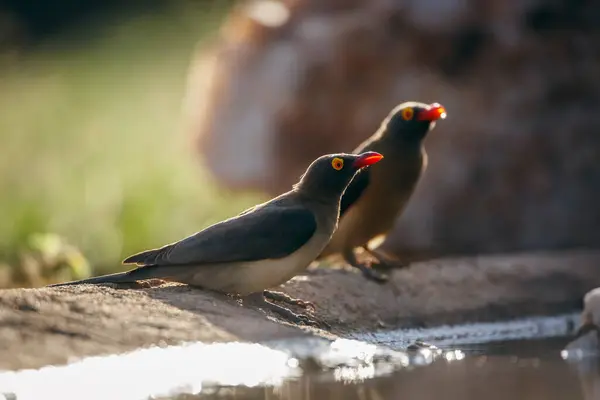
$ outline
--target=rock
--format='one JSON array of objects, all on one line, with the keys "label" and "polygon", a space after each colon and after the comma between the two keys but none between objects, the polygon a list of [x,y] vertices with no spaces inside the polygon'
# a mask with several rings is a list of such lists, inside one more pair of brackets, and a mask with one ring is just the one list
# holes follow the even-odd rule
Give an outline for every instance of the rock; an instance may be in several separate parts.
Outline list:
[{"label": "rock", "polygon": [[312,335],[329,338],[348,337],[356,333],[376,331],[381,321],[391,328],[493,321],[535,315],[547,315],[576,310],[584,293],[600,284],[600,252],[563,252],[556,253],[518,254],[471,258],[449,258],[416,263],[414,267],[393,272],[390,283],[382,286],[366,280],[358,272],[339,269],[328,269],[296,278],[285,284],[281,290],[293,296],[314,302],[317,308],[315,316],[332,326],[330,332],[282,323],[258,310],[242,307],[235,299],[176,284],[136,290],[87,285],[32,289],[0,290],[0,369],[37,368],[44,365],[65,363],[75,357],[117,353],[158,344],[162,346],[192,341],[213,342],[246,341],[265,341]]},{"label": "rock", "polygon": [[600,115],[596,111],[600,105],[600,56],[598,40],[600,5],[594,2],[538,0],[523,2],[456,0],[401,1],[397,0],[257,0],[241,4],[232,11],[222,29],[220,40],[213,53],[200,55],[192,67],[188,86],[187,115],[190,132],[196,136],[201,157],[220,183],[232,189],[259,189],[274,194],[288,189],[312,159],[326,152],[349,151],[372,133],[393,106],[407,99],[444,104],[449,114],[426,141],[430,165],[410,204],[382,248],[404,254],[475,253],[599,246],[600,198]]}]

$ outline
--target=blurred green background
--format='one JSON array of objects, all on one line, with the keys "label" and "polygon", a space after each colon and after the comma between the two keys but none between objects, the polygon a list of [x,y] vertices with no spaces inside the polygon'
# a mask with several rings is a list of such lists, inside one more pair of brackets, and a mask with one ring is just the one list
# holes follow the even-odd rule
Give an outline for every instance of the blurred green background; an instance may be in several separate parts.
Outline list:
[{"label": "blurred green background", "polygon": [[11,18],[19,28],[5,34],[0,55],[0,133],[2,141],[0,163],[0,287],[19,286],[37,286],[52,282],[124,269],[120,262],[125,255],[177,240],[261,200],[259,194],[233,195],[216,187],[193,154],[191,141],[182,131],[181,118],[186,76],[193,53],[208,47],[232,2],[222,1],[146,2],[130,9],[116,7],[110,2],[105,3],[107,11],[81,12],[67,0],[63,20],[59,8],[45,17],[24,19],[14,12]]}]

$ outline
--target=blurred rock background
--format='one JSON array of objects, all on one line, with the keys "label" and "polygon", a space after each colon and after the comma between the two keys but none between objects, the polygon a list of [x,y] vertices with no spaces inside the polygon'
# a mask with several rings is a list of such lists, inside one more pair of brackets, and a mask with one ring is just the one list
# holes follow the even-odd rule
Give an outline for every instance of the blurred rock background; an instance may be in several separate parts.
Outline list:
[{"label": "blurred rock background", "polygon": [[170,242],[289,188],[312,159],[326,152],[349,151],[373,132],[394,104],[411,99],[444,104],[449,115],[426,140],[430,165],[406,211],[383,247],[418,258],[441,254],[600,246],[600,141],[598,137],[600,96],[600,2],[577,0],[476,1],[472,0],[263,0],[246,1],[210,0],[57,0],[7,0],[0,7],[0,286],[29,286],[121,269],[120,260],[129,253]]},{"label": "blurred rock background", "polygon": [[[441,102],[449,115],[426,140],[430,165],[404,215],[383,245],[386,249],[417,257],[451,253],[474,253],[600,246],[600,43],[600,2],[581,0],[351,0],[258,0],[238,6],[226,19],[220,44],[209,68],[205,57],[200,59],[190,81],[188,104],[189,129],[197,138],[197,145],[211,172],[230,188],[267,190],[272,195],[288,188],[314,156],[333,151],[349,151],[373,133],[392,106],[403,101]],[[210,90],[194,88],[210,80]]]}]

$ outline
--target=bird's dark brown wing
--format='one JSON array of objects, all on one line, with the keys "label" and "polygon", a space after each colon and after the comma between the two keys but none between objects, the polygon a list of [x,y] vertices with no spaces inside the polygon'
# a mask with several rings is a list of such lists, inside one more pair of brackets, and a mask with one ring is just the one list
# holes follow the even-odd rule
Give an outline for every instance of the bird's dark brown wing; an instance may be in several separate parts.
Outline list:
[{"label": "bird's dark brown wing", "polygon": [[370,174],[369,168],[365,168],[358,173],[353,179],[347,188],[342,197],[340,205],[340,218],[360,197],[369,184]]},{"label": "bird's dark brown wing", "polygon": [[294,252],[304,245],[316,232],[317,224],[313,213],[305,207],[299,206],[286,207],[272,204],[237,216],[211,226],[178,242],[156,249],[137,254],[126,259],[123,263],[135,263],[139,265],[156,265],[160,266],[175,265],[195,265],[219,263],[251,261],[282,258]]}]

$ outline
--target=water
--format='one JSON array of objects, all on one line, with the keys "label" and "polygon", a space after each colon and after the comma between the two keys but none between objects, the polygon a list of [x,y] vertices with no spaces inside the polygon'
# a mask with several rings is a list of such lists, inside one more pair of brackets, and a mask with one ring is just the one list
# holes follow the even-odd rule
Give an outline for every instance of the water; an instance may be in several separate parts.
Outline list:
[{"label": "water", "polygon": [[388,375],[371,378],[367,377],[343,380],[320,379],[320,376],[306,376],[299,379],[286,381],[280,388],[226,389],[202,396],[183,396],[176,399],[205,399],[214,398],[243,399],[271,399],[304,400],[314,399],[355,400],[405,399],[418,400],[504,400],[508,399],[547,400],[588,400],[600,398],[600,392],[596,391],[596,397],[591,396],[585,397],[582,388],[586,378],[580,378],[558,354],[566,340],[559,338],[498,343],[494,345],[494,355],[480,355],[483,345],[474,350],[466,346],[466,356],[463,360],[450,362],[441,359],[428,366],[400,369]]},{"label": "water", "polygon": [[[577,315],[565,315],[551,318],[532,318],[504,323],[441,327],[430,329],[370,333],[335,341],[314,338],[310,339],[265,342],[260,344],[238,343],[214,344],[191,343],[180,346],[158,347],[135,351],[124,355],[87,358],[70,364],[26,371],[0,372],[0,391],[6,399],[124,399],[222,399],[343,400],[431,399],[458,400],[472,399],[583,400],[600,399],[600,378],[597,359],[572,360],[561,352],[569,341]],[[425,340],[428,344],[419,343],[414,340]]]}]

